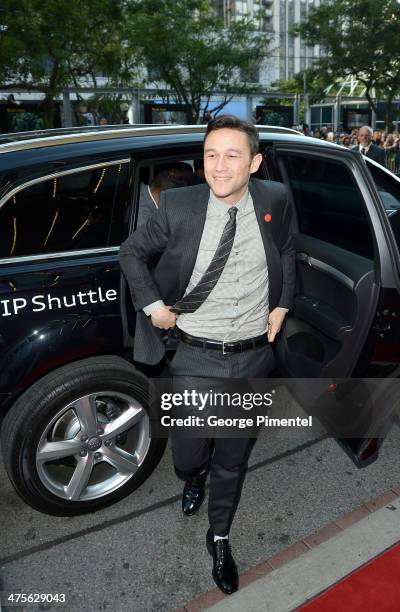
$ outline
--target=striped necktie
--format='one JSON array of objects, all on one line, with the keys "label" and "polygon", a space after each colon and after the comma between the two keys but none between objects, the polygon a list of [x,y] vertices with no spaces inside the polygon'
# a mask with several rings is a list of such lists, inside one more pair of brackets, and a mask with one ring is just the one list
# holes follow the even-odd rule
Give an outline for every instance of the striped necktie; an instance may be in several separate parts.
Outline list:
[{"label": "striped necktie", "polygon": [[236,229],[236,221],[237,207],[233,206],[228,209],[229,219],[225,226],[217,248],[209,265],[196,286],[186,295],[171,308],[171,312],[182,313],[193,313],[202,305],[207,298],[218,281],[222,273],[230,254],[233,245]]}]

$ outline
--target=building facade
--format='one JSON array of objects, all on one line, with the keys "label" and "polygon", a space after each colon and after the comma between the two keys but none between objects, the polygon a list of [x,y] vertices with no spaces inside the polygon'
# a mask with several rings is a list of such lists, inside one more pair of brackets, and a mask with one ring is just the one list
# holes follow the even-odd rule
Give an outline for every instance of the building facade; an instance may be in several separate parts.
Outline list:
[{"label": "building facade", "polygon": [[216,0],[216,6],[218,13],[224,20],[227,25],[232,21],[248,16],[256,21],[260,30],[270,37],[270,56],[262,63],[257,80],[262,84],[267,86],[279,80],[287,79],[295,74],[312,66],[315,60],[319,58],[323,51],[319,46],[307,47],[302,37],[294,37],[290,31],[295,23],[304,22],[307,18],[310,10],[319,5],[322,0]]}]

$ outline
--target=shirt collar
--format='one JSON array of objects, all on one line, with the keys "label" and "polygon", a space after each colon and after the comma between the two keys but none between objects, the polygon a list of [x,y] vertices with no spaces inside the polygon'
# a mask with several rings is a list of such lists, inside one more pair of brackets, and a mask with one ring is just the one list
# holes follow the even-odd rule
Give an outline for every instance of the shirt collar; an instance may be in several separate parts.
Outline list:
[{"label": "shirt collar", "polygon": [[150,185],[148,185],[148,193],[156,208],[158,208],[158,205],[154,198],[150,188]]},{"label": "shirt collar", "polygon": [[359,151],[361,152],[363,148],[366,152],[367,152],[371,146],[372,143],[371,142],[368,146],[364,146],[360,144],[359,145]]},{"label": "shirt collar", "polygon": [[248,188],[245,193],[235,205],[233,204],[230,206],[220,200],[215,196],[210,189],[210,193],[209,204],[212,211],[213,212],[221,216],[227,212],[231,206],[236,206],[239,214],[243,214],[246,210],[250,196]]}]

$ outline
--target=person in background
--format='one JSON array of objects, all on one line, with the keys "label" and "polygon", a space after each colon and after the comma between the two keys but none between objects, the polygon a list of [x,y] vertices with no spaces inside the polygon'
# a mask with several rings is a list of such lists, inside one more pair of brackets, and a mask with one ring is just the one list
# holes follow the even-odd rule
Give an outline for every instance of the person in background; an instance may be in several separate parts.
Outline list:
[{"label": "person in background", "polygon": [[351,132],[350,137],[351,147],[352,147],[358,144],[358,129],[353,129]]},{"label": "person in background", "polygon": [[199,178],[201,182],[205,182],[204,165],[204,160],[202,159],[195,159],[193,163],[194,167],[194,171],[195,175]]},{"label": "person in background", "polygon": [[381,147],[383,143],[383,135],[381,130],[374,130],[372,138],[372,143],[376,145],[377,146]]},{"label": "person in background", "polygon": [[358,134],[358,144],[351,148],[354,150],[358,149],[361,154],[370,158],[384,166],[385,166],[385,151],[376,145],[372,143],[373,131],[370,126],[364,126],[359,129]]},{"label": "person in background", "polygon": [[189,186],[197,183],[192,167],[188,164],[183,162],[177,162],[159,171],[149,185],[141,184],[140,196],[139,199],[138,220],[137,227],[147,222],[148,219],[158,207],[161,192],[169,189]]},{"label": "person in background", "polygon": [[399,140],[393,133],[388,134],[384,143],[383,144],[383,150],[385,154],[385,164],[388,169],[392,172],[397,173],[398,169]]},{"label": "person in background", "polygon": [[343,136],[341,144],[347,148],[350,148],[351,144],[351,137],[347,134]]},{"label": "person in background", "polygon": [[386,151],[390,151],[397,150],[398,146],[398,141],[397,143],[394,134],[389,133],[386,138],[386,139],[383,144],[383,149]]},{"label": "person in background", "polygon": [[337,141],[346,134],[343,126],[343,123],[339,123],[339,125],[336,131],[335,132],[335,137],[336,141]]},{"label": "person in background", "polygon": [[328,130],[326,126],[324,124],[320,129],[321,138],[325,140],[326,140],[326,138]]}]

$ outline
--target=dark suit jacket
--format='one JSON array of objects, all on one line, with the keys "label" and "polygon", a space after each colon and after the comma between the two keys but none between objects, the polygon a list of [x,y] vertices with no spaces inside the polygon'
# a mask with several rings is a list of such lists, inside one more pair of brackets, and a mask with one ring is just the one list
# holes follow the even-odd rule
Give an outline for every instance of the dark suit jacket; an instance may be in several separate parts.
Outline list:
[{"label": "dark suit jacket", "polygon": [[153,213],[157,208],[150,196],[149,191],[149,185],[142,183],[140,190],[139,202],[138,219],[138,226],[143,225]]},{"label": "dark suit jacket", "polygon": [[[161,194],[158,210],[120,246],[120,264],[130,289],[137,316],[134,344],[134,360],[149,364],[156,364],[163,358],[165,351],[161,330],[154,327],[142,308],[161,299],[168,305],[172,305],[183,296],[192,274],[205,222],[210,191],[207,184],[168,190]],[[285,188],[281,183],[252,179],[248,186],[253,199],[256,216],[261,232],[267,260],[269,280],[269,305],[270,311],[277,306],[292,308],[295,280],[295,254],[290,227],[290,209]],[[268,212],[272,217],[268,223],[264,217]]]},{"label": "dark suit jacket", "polygon": [[[368,157],[379,163],[384,166],[385,166],[385,151],[376,145],[372,143],[371,144],[366,154],[366,157]],[[354,145],[356,146],[352,147],[355,151],[359,149],[359,145]]]}]

